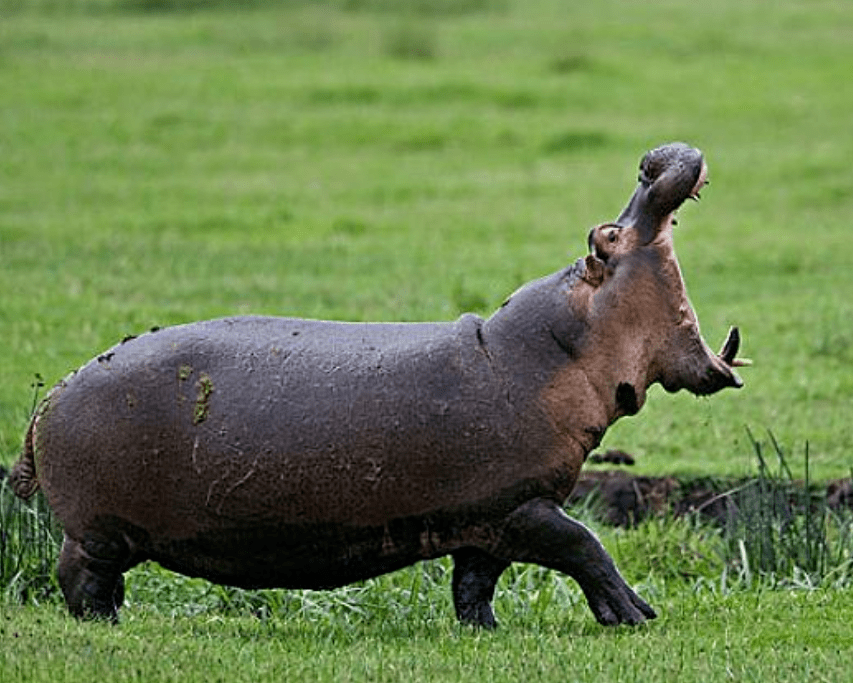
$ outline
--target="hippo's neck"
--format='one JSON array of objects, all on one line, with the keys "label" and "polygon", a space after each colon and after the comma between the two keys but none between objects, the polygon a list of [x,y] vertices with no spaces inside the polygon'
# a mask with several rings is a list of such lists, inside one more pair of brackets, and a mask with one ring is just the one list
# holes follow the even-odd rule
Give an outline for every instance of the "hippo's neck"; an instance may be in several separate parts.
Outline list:
[{"label": "hippo's neck", "polygon": [[525,388],[532,393],[539,392],[559,369],[578,360],[585,354],[589,333],[585,311],[587,304],[582,298],[588,299],[593,289],[582,280],[583,266],[580,262],[550,275],[526,284],[510,296],[498,310],[483,323],[482,333],[490,354],[505,370],[517,389]]},{"label": "hippo's neck", "polygon": [[535,405],[545,413],[559,435],[568,441],[576,442],[586,453],[597,446],[607,427],[621,416],[636,413],[645,399],[646,387],[645,378],[630,372],[635,363],[625,363],[613,339],[591,322],[589,312],[595,288],[584,280],[584,262],[579,261],[565,269],[530,283],[513,294],[497,312],[484,323],[483,336],[491,355],[506,373],[512,392],[519,400]]}]

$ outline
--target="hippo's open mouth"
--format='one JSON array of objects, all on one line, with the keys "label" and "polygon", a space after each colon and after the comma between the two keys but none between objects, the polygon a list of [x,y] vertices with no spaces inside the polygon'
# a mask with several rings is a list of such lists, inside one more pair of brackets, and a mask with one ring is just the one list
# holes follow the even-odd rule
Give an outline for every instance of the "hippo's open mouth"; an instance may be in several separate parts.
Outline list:
[{"label": "hippo's open mouth", "polygon": [[614,223],[621,227],[634,226],[644,243],[648,243],[657,234],[659,226],[689,198],[698,200],[700,191],[707,182],[708,169],[701,151],[682,143],[672,143],[649,151],[641,160],[638,179],[639,183],[628,204]]},{"label": "hippo's open mouth", "polygon": [[[649,151],[640,161],[638,183],[626,207],[613,223],[605,224],[591,230],[588,239],[590,254],[587,258],[588,273],[585,279],[590,282],[602,282],[605,267],[613,269],[619,260],[639,247],[648,245],[667,227],[675,224],[675,213],[687,199],[699,200],[701,191],[708,182],[708,167],[701,151],[682,143],[671,143]],[[684,381],[684,373],[676,379],[663,379],[662,384],[669,390],[688,389],[697,395],[708,395],[726,387],[739,387],[744,384],[733,368],[751,364],[749,360],[736,358],[740,344],[739,329],[732,327],[718,355],[713,353],[702,338],[694,319],[695,342],[703,349],[704,362],[695,366],[701,370],[690,373],[690,381]],[[594,274],[602,274],[596,281]]]}]

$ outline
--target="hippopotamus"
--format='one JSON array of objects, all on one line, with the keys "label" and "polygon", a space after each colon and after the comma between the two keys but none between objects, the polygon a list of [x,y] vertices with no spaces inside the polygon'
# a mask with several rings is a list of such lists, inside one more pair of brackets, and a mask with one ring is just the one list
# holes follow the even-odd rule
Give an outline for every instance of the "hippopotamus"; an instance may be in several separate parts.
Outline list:
[{"label": "hippopotamus", "polygon": [[452,322],[400,323],[347,323],[280,317],[242,316],[177,325],[125,339],[55,385],[34,412],[12,480],[17,495],[27,498],[40,486],[65,531],[57,576],[71,614],[117,621],[124,594],[123,572],[147,559],[180,573],[238,587],[330,589],[449,554],[453,558],[452,591],[457,619],[487,629],[496,625],[492,604],[497,578],[513,562],[536,563],[576,579],[596,619],[604,625],[639,624],[656,613],[626,582],[595,535],[563,510],[586,457],[617,418],[638,413],[652,384],[705,396],[743,383],[736,373],[739,333],[733,327],[719,355],[706,345],[687,295],[673,244],[674,213],[687,198],[698,198],[708,173],[702,152],[679,142],[648,151],[641,161],[638,186],[618,218],[588,232],[588,253],[563,269],[520,287],[487,320],[469,313]]}]

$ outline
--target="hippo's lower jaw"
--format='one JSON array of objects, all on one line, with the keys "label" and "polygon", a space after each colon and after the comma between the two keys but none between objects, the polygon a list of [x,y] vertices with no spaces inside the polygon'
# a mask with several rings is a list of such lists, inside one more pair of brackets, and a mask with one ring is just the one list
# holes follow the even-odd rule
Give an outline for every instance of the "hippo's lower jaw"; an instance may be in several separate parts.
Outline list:
[{"label": "hippo's lower jaw", "polygon": [[716,375],[726,378],[722,385],[718,385],[706,394],[714,393],[724,388],[739,388],[743,387],[744,383],[734,370],[735,367],[746,367],[751,365],[750,359],[738,359],[737,355],[740,345],[740,335],[738,327],[731,327],[722,347],[720,352],[716,358],[718,362],[717,371]]},{"label": "hippo's lower jaw", "polygon": [[736,358],[740,342],[740,333],[737,327],[731,327],[719,355],[713,353],[697,334],[690,333],[694,338],[694,343],[700,350],[683,358],[683,366],[677,368],[677,372],[664,373],[658,380],[665,390],[672,393],[685,389],[696,396],[709,396],[725,389],[741,389],[743,382],[733,368],[750,364],[749,361]]},{"label": "hippo's lower jaw", "polygon": [[[720,353],[716,355],[709,351],[705,352],[706,362],[705,367],[696,369],[692,379],[684,380],[684,385],[677,388],[685,388],[696,396],[707,396],[727,388],[740,388],[744,385],[742,380],[735,371],[734,367],[748,365],[749,361],[741,360],[736,358],[740,342],[740,335],[737,327],[731,327]],[[664,388],[670,391],[674,389],[664,384]],[[690,377],[689,373],[684,373],[683,377]]]}]

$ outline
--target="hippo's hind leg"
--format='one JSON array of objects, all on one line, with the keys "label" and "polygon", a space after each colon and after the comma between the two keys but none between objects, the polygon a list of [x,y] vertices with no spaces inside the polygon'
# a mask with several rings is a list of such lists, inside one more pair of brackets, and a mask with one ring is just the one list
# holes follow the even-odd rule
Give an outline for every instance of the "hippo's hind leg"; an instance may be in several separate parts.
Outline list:
[{"label": "hippo's hind leg", "polygon": [[108,540],[90,537],[81,542],[66,535],[59,558],[57,574],[69,611],[78,618],[103,618],[117,624],[119,609],[124,599],[124,581],[122,573],[128,566],[130,554],[126,543],[122,540]]},{"label": "hippo's hind leg", "polygon": [[464,548],[453,552],[454,566],[452,585],[455,610],[459,621],[486,628],[493,628],[497,626],[491,604],[496,583],[501,573],[509,566],[509,562],[501,560],[475,548]]},{"label": "hippo's hind leg", "polygon": [[594,534],[582,524],[572,519],[553,501],[538,499],[524,504],[510,515],[495,554],[510,561],[531,562],[568,574],[578,582],[597,620],[603,625],[636,624],[656,617],[655,611],[631,589],[620,575],[613,561]]}]

